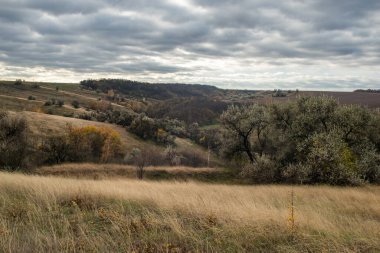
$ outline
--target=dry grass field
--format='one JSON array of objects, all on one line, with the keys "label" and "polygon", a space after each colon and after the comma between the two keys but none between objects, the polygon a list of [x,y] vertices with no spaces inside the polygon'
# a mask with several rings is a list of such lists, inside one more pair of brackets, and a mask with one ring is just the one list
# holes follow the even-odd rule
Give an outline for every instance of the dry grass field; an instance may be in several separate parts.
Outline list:
[{"label": "dry grass field", "polygon": [[288,101],[292,101],[296,100],[300,96],[307,96],[305,97],[312,96],[310,97],[319,96],[324,96],[331,97],[335,99],[342,104],[356,104],[371,108],[380,108],[380,93],[358,92],[342,92],[320,91],[302,91],[298,93],[293,93],[289,96],[285,97],[277,97],[265,96],[256,100],[260,103],[268,104],[273,103],[282,103]]},{"label": "dry grass field", "polygon": [[[380,187],[376,186],[357,188],[347,188],[320,186],[239,186],[215,185],[192,182],[119,180],[89,180],[34,176],[18,174],[0,173],[0,252],[7,252],[380,252]],[[289,227],[287,220],[289,212],[290,193],[293,189],[295,196],[295,228],[293,232]]]},{"label": "dry grass field", "polygon": [[[104,179],[137,178],[135,166],[120,164],[105,164],[83,163],[68,163],[66,164],[62,164],[50,166],[44,166],[36,169],[33,173],[40,175],[48,175],[74,178],[97,179],[95,180]],[[144,169],[144,178],[152,180],[168,179],[183,180],[191,180],[214,181],[231,180],[229,172],[221,169],[213,168],[197,168],[181,166],[171,167],[173,166],[149,166]]]}]

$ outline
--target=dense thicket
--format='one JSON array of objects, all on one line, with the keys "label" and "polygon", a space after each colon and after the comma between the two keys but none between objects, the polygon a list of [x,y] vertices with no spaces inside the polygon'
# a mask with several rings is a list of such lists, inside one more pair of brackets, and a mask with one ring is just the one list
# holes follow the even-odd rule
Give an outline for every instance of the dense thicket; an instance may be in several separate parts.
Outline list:
[{"label": "dense thicket", "polygon": [[124,155],[123,145],[122,145],[119,134],[110,128],[91,126],[87,126],[83,127],[68,127],[62,135],[56,136],[52,136],[44,141],[39,149],[43,152],[43,156],[45,159],[45,163],[82,162],[109,162],[122,159]]},{"label": "dense thicket", "polygon": [[115,110],[111,108],[94,111],[80,115],[79,117],[83,119],[116,124],[122,126],[139,137],[145,140],[150,140],[155,142],[158,144],[171,144],[174,142],[175,136],[181,137],[185,137],[186,135],[184,122],[175,119],[163,118],[156,119],[148,117],[145,113],[138,113],[128,110]]},{"label": "dense thicket", "polygon": [[380,182],[380,118],[379,114],[362,107],[355,105],[339,106],[336,100],[326,97],[299,98],[297,102],[265,106],[261,105],[237,106],[231,106],[222,114],[221,119],[222,124],[225,129],[221,150],[224,156],[229,159],[234,159],[242,164],[242,175],[258,182],[326,183],[331,184],[357,184],[363,182]]}]

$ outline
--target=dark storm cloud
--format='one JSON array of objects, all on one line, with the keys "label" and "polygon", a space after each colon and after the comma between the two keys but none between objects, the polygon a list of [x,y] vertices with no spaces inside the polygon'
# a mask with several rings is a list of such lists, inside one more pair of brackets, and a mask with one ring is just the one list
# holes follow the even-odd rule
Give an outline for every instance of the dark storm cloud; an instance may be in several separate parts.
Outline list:
[{"label": "dark storm cloud", "polygon": [[39,0],[0,0],[0,60],[5,66],[58,68],[77,72],[145,74],[150,73],[177,73],[180,77],[192,72],[194,76],[203,68],[209,72],[209,80],[213,80],[213,70],[218,80],[218,67],[213,68],[208,62],[216,59],[233,61],[237,72],[239,63],[243,68],[247,66],[246,62],[255,62],[250,65],[265,64],[269,69],[292,65],[298,66],[298,71],[302,71],[303,66],[315,65],[317,71],[320,65],[331,64],[342,68],[360,66],[371,68],[378,68],[380,61],[380,1],[376,0],[302,0],[280,1],[248,0],[237,1],[229,0],[195,0],[191,1],[147,0],[136,1],[108,0],[69,0],[61,1]]}]

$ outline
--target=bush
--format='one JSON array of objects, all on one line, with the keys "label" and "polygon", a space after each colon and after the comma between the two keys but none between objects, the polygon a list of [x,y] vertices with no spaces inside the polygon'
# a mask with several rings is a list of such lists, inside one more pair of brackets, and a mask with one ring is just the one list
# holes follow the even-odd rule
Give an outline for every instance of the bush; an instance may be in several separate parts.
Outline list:
[{"label": "bush", "polygon": [[254,182],[261,183],[271,183],[276,181],[276,173],[277,173],[274,162],[268,157],[265,156],[257,157],[254,163],[250,163],[244,166],[240,175]]},{"label": "bush", "polygon": [[64,101],[62,100],[57,100],[56,104],[58,105],[56,106],[62,107],[64,105]]},{"label": "bush", "polygon": [[23,83],[24,82],[20,79],[16,79],[15,83],[13,84],[18,85],[22,85]]},{"label": "bush", "polygon": [[68,127],[65,134],[61,136],[50,137],[43,145],[42,149],[46,154],[47,157],[46,162],[50,163],[73,162],[110,162],[123,158],[123,146],[119,134],[110,128],[91,126],[84,127]]},{"label": "bush", "polygon": [[36,100],[36,98],[35,97],[30,95],[29,97],[28,95],[28,100]]},{"label": "bush", "polygon": [[67,136],[63,135],[61,136],[53,136],[46,139],[41,147],[41,151],[43,151],[45,155],[45,162],[50,164],[55,163],[57,164],[65,162],[68,159],[70,148],[69,140]]},{"label": "bush", "polygon": [[172,136],[166,131],[162,128],[159,125],[154,119],[150,118],[143,114],[141,114],[136,117],[135,117],[130,126],[130,127],[127,129],[141,138],[147,140],[152,140],[160,144],[173,144],[174,142],[174,136]]},{"label": "bush", "polygon": [[0,112],[0,167],[13,169],[17,169],[23,167],[25,163],[27,156],[27,151],[29,143],[27,133],[28,126],[27,122],[24,118],[16,116],[11,115],[5,112]]},{"label": "bush", "polygon": [[45,102],[44,105],[45,106],[51,106],[53,104],[51,100],[49,100]]},{"label": "bush", "polygon": [[71,105],[75,108],[76,108],[76,109],[80,107],[80,105],[78,101],[77,100],[73,100],[75,101],[72,101]]},{"label": "bush", "polygon": [[296,163],[298,164],[290,164],[282,171],[282,175],[285,181],[285,182],[290,183],[301,184],[306,183],[310,183],[311,167],[308,165],[300,163]]},{"label": "bush", "polygon": [[367,144],[359,147],[357,148],[359,148],[361,152],[359,156],[359,159],[356,160],[356,164],[355,164],[358,170],[358,172],[361,176],[365,182],[369,182],[380,183],[380,154],[376,152],[376,147],[375,149],[374,145]]},{"label": "bush", "polygon": [[298,147],[299,152],[305,157],[305,161],[310,167],[310,179],[312,183],[325,183],[342,185],[349,184],[357,184],[361,181],[361,176],[355,164],[357,158],[352,151],[344,141],[339,131],[331,131],[333,132],[325,133],[315,134],[309,138]]}]

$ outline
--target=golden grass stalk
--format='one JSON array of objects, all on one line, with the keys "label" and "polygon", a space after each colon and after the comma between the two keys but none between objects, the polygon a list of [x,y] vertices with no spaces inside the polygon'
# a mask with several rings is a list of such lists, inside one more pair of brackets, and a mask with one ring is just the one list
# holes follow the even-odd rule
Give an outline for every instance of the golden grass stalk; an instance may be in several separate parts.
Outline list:
[{"label": "golden grass stalk", "polygon": [[[62,197],[85,195],[93,197],[103,197],[127,200],[141,201],[153,204],[165,209],[177,209],[196,214],[212,214],[225,221],[244,224],[249,223],[259,223],[267,221],[274,221],[282,224],[288,213],[288,196],[291,186],[264,185],[256,186],[213,185],[193,182],[158,182],[131,180],[103,180],[97,181],[89,180],[34,176],[30,176],[19,174],[0,173],[0,189],[11,189],[25,191],[46,199],[56,200]],[[294,193],[297,197],[297,224],[301,227],[310,227],[316,229],[320,229],[334,233],[348,232],[380,235],[380,187],[376,186],[357,188],[346,188],[323,186],[294,186]]]}]

